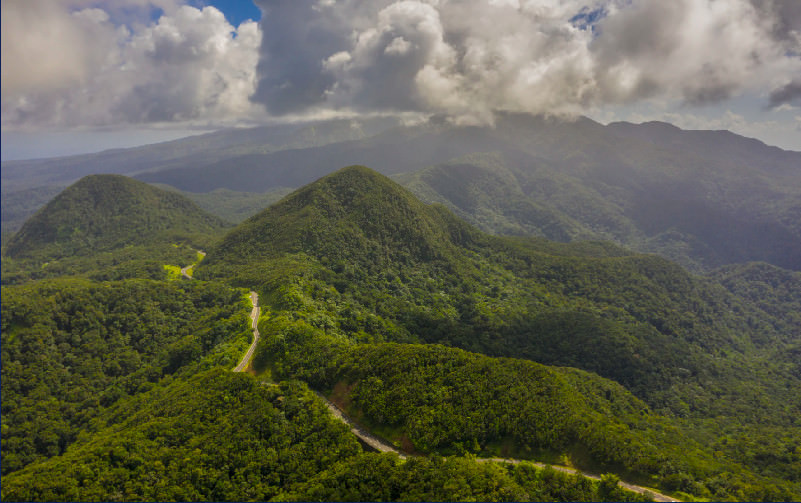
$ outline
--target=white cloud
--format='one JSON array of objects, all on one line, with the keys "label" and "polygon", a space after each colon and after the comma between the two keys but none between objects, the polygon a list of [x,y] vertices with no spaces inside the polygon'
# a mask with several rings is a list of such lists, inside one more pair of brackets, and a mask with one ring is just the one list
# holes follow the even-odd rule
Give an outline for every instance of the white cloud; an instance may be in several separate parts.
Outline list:
[{"label": "white cloud", "polygon": [[[399,110],[449,114],[456,117],[491,117],[493,110],[505,109],[537,113],[576,114],[590,107],[655,99],[679,100],[694,106],[723,101],[748,92],[766,94],[785,85],[801,72],[799,32],[788,27],[784,19],[796,9],[785,0],[507,0],[384,0],[313,3],[301,1],[257,0],[266,14],[261,21],[265,38],[261,48],[257,99],[278,114],[324,109]],[[308,34],[312,28],[318,39],[287,58],[278,53],[298,41],[292,33]]]},{"label": "white cloud", "polygon": [[[710,117],[697,111],[746,95],[758,96],[773,114],[785,114],[798,104],[798,77],[801,73],[801,0],[255,0],[264,13],[261,22],[232,27],[215,7],[194,8],[201,0],[2,0],[2,124],[4,130],[145,125],[215,125],[265,117],[264,106],[272,117],[324,116],[365,113],[440,113],[462,123],[490,123],[496,109],[552,114],[585,114],[605,108],[668,104],[661,117],[670,112]],[[768,125],[747,131],[769,131],[772,119],[730,108],[746,121]],[[795,121],[785,118],[773,122],[795,133]],[[725,124],[747,130],[731,118]],[[153,22],[156,11],[164,14]]]},{"label": "white cloud", "polygon": [[[255,72],[261,35],[255,22],[246,22],[236,28],[229,24],[221,12],[211,6],[199,9],[170,0],[120,0],[102,3],[103,9],[91,6],[100,2],[45,0],[11,0],[2,4],[2,84],[3,128],[20,130],[47,127],[85,127],[168,122],[219,122],[252,117],[259,109],[248,100],[255,87]],[[155,6],[165,13],[155,22],[131,15],[139,10],[148,16]],[[128,24],[117,24],[112,17],[127,16]]]}]

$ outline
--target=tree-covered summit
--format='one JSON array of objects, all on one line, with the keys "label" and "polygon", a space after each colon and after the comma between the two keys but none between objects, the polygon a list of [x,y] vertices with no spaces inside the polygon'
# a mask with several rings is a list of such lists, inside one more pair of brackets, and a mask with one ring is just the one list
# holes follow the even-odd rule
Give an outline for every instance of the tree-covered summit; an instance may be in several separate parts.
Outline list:
[{"label": "tree-covered summit", "polygon": [[188,199],[178,194],[159,189],[133,179],[117,175],[91,175],[83,178],[63,191],[25,223],[18,233],[8,243],[6,255],[12,258],[27,258],[56,259],[75,256],[86,256],[131,245],[144,245],[179,240],[189,235],[217,233],[226,226],[223,221],[203,211]]},{"label": "tree-covered summit", "polygon": [[419,260],[433,260],[448,255],[454,244],[464,245],[480,238],[480,234],[442,207],[425,205],[405,189],[385,176],[363,166],[351,166],[340,170],[294,192],[278,203],[252,217],[229,233],[207,256],[206,266],[223,263],[239,263],[279,256],[283,253],[304,253],[329,260],[351,259],[353,249],[358,248],[361,252],[380,262]]}]

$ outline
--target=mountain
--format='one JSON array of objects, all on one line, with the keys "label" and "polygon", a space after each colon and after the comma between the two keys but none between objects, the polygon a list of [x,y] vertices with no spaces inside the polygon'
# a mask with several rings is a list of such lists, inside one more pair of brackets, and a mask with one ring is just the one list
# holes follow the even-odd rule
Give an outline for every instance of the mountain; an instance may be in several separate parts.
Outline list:
[{"label": "mountain", "polygon": [[[708,270],[730,263],[762,261],[798,271],[801,263],[801,153],[784,151],[731,133],[686,131],[664,124],[625,125],[617,122],[606,127],[588,119],[568,121],[509,114],[500,116],[493,127],[458,127],[436,122],[388,130],[373,137],[316,147],[234,157],[204,167],[186,166],[138,175],[141,180],[169,184],[184,190],[202,193],[220,187],[238,191],[300,186],[326,174],[332,165],[364,164],[376,167],[383,174],[408,173],[400,179],[426,200],[444,202],[462,216],[494,233],[535,234],[564,241],[587,238],[612,240],[641,251],[659,253],[697,271]],[[408,174],[423,169],[418,176]]]},{"label": "mountain", "polygon": [[[461,220],[441,204],[427,205],[397,183],[363,166],[337,171],[299,189],[233,228],[204,228],[210,218],[180,196],[116,176],[92,177],[67,190],[63,210],[42,209],[45,223],[69,216],[78,235],[26,243],[27,258],[4,257],[2,331],[3,500],[83,499],[260,500],[490,499],[495,500],[644,500],[617,487],[617,478],[674,494],[679,499],[794,500],[801,496],[798,350],[797,273],[767,264],[729,266],[699,277],[659,256],[638,254],[608,241],[555,242],[539,237],[490,235]],[[515,171],[486,171],[489,183],[471,185],[470,167],[449,183],[467,188],[459,207],[486,206],[507,218],[492,200],[522,197],[509,187]],[[363,429],[382,437],[404,456],[366,452],[311,390],[335,404]],[[255,355],[243,374],[230,372],[250,340],[250,290],[257,291],[260,307]],[[163,267],[195,263],[198,245],[208,252],[191,279],[168,278]],[[572,240],[590,228],[541,205],[543,220],[575,226]],[[607,473],[598,482],[531,463],[567,465],[590,473]],[[507,158],[483,153],[468,159],[489,169]],[[159,234],[142,231],[154,222],[168,222]],[[8,283],[7,266],[27,273]],[[483,196],[479,186],[494,186],[492,198]],[[60,244],[78,255],[56,255]],[[538,158],[544,174],[553,162]],[[510,465],[491,461],[511,457]]]},{"label": "mountain", "polygon": [[[691,275],[678,266],[656,256],[635,254],[607,243],[562,244],[535,238],[506,238],[490,236],[462,222],[443,207],[424,205],[396,183],[364,167],[348,167],[302,188],[236,227],[214,246],[195,274],[198,279],[227,281],[258,290],[271,319],[259,325],[264,338],[256,357],[258,367],[274,377],[302,379],[339,401],[357,417],[409,449],[424,452],[458,452],[460,448],[492,457],[505,444],[533,454],[540,448],[568,455],[574,463],[623,466],[662,485],[725,498],[735,486],[747,492],[766,483],[755,476],[769,465],[778,485],[787,489],[788,471],[768,459],[744,454],[740,440],[726,446],[719,431],[741,431],[767,442],[777,430],[800,439],[798,377],[788,355],[799,342],[797,332],[783,330],[796,322],[762,308],[712,280]],[[519,359],[547,365],[570,366],[602,376],[601,382],[585,372],[574,375],[568,388],[548,387],[546,403],[565,403],[571,417],[598,417],[597,427],[610,429],[601,442],[544,405],[537,417],[552,418],[524,436],[515,425],[531,424],[517,402],[525,393],[507,385],[492,388],[494,383],[523,378],[524,389],[536,389],[543,381],[521,377],[529,371]],[[713,479],[724,472],[738,473],[736,483],[724,490],[713,489]],[[462,350],[519,360],[471,360]],[[486,426],[473,431],[458,420],[465,414]],[[714,443],[723,456],[714,462],[706,442]],[[465,403],[468,396],[498,397],[494,401]],[[660,428],[663,420],[675,428],[672,441]],[[616,407],[644,414],[637,422]],[[479,374],[487,380],[473,381],[467,376]],[[665,465],[683,467],[659,473]],[[500,407],[507,400],[519,409]],[[431,343],[453,347],[433,350]],[[550,430],[556,422],[568,430]],[[548,395],[561,388],[562,398]],[[579,404],[593,404],[582,413]],[[630,432],[620,437],[610,431]]]},{"label": "mountain", "polygon": [[[368,165],[387,175],[394,175],[427,202],[440,202],[483,230],[498,234],[536,235],[565,242],[584,239],[610,240],[639,251],[659,254],[699,273],[729,264],[761,260],[794,271],[801,267],[801,154],[770,147],[758,141],[722,131],[686,131],[664,123],[613,123],[605,126],[586,118],[570,120],[501,113],[493,126],[456,126],[435,118],[426,123],[403,126],[390,120],[338,121],[226,131],[153,146],[73,158],[3,164],[3,222],[5,232],[48,198],[58,186],[89,172],[123,173],[154,184],[166,184],[206,199],[209,211],[229,219],[240,219],[255,211],[253,194],[298,187],[328,174],[333,166]],[[232,192],[205,197],[219,188]]]},{"label": "mountain", "polygon": [[229,224],[205,212],[187,198],[174,192],[162,190],[120,175],[91,175],[80,180],[63,191],[25,223],[20,230],[9,239],[3,250],[3,284],[18,283],[39,278],[81,274],[98,279],[118,279],[138,277],[161,279],[167,276],[170,266],[175,271],[197,260],[197,249],[203,249],[225,231]]},{"label": "mountain", "polygon": [[442,203],[486,231],[503,234],[534,234],[566,242],[575,239],[609,239],[642,252],[658,253],[696,271],[710,270],[723,265],[751,261],[763,261],[797,271],[801,264],[801,153],[786,151],[726,132],[684,131],[665,124],[624,125],[615,123],[605,127],[590,121],[551,124],[520,117],[511,117],[499,122],[493,134],[507,142],[505,147],[496,151],[470,154],[396,178],[426,201]]},{"label": "mountain", "polygon": [[450,254],[455,242],[469,242],[475,232],[448,212],[428,207],[389,179],[365,167],[353,166],[339,171],[301,189],[238,226],[226,235],[207,257],[204,266],[208,269],[219,263],[247,263],[259,258],[279,257],[283,254],[311,250],[330,261],[345,261],[354,248],[359,248],[361,256],[368,256],[383,265],[433,260]]},{"label": "mountain", "polygon": [[396,120],[389,118],[369,118],[354,120],[336,120],[281,124],[241,129],[231,129],[150,145],[125,149],[114,149],[98,153],[48,159],[2,162],[2,178],[3,194],[41,186],[68,185],[89,174],[116,174],[131,175],[148,171],[189,165],[199,167],[239,155],[268,152],[291,148],[304,148],[368,137],[397,124]]},{"label": "mountain", "polygon": [[182,236],[219,232],[226,224],[201,210],[192,202],[180,195],[155,188],[127,177],[111,175],[93,175],[84,178],[63,191],[23,225],[21,230],[8,242],[6,253],[11,258],[42,256],[53,259],[102,252],[130,245],[141,245],[178,239]]},{"label": "mountain", "polygon": [[[93,174],[119,174],[129,176],[145,172],[188,167],[199,169],[239,156],[279,151],[285,149],[300,149],[369,137],[398,124],[395,119],[378,117],[349,120],[331,120],[281,124],[241,129],[229,129],[167,142],[126,149],[115,149],[97,153],[47,159],[2,162],[2,223],[4,235],[18,230],[27,218],[59,192],[82,177]],[[217,215],[229,219],[231,215],[224,209]],[[244,198],[253,198],[252,194],[242,194]],[[243,191],[252,192],[252,187],[246,187]]]}]

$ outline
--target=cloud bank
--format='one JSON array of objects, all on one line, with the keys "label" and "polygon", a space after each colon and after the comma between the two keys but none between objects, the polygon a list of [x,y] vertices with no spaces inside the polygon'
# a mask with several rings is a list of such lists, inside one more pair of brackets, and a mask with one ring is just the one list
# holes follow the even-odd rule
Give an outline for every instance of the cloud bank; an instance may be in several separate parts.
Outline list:
[{"label": "cloud bank", "polygon": [[559,114],[580,113],[588,107],[631,103],[647,99],[675,100],[693,106],[719,102],[745,92],[762,93],[766,102],[795,96],[796,77],[801,74],[801,2],[791,0],[334,0],[302,1],[256,0],[263,11],[258,83],[253,99],[275,114],[298,113],[322,109],[438,112],[466,120],[486,120],[496,109]]},{"label": "cloud bank", "polygon": [[722,102],[747,93],[759,98],[766,109],[783,110],[799,106],[801,74],[801,0],[254,0],[264,13],[259,23],[246,22],[234,28],[215,7],[200,7],[202,0],[2,0],[2,124],[4,130],[170,124],[220,125],[233,122],[303,115],[414,112],[446,115],[460,123],[491,122],[496,110],[578,115],[592,109],[650,101],[684,104],[691,108]]},{"label": "cloud bank", "polygon": [[[4,0],[2,4],[2,120],[4,129],[55,127],[89,127],[163,123],[216,122],[252,116],[255,108],[249,97],[254,91],[260,33],[256,22],[246,22],[235,28],[228,23],[222,13],[213,7],[195,8],[174,0],[117,0],[104,2],[83,0]],[[161,14],[155,22],[151,16],[156,11]]]}]

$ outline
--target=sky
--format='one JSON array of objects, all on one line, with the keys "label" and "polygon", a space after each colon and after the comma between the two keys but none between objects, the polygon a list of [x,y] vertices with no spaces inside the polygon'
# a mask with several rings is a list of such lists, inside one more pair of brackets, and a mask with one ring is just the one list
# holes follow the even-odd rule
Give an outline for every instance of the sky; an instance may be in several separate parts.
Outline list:
[{"label": "sky", "polygon": [[801,0],[254,0],[2,0],[2,118],[2,160],[73,154],[161,141],[223,128],[327,117],[383,114],[440,115],[457,124],[492,124],[499,110],[570,117],[584,114],[601,122],[663,120],[688,129],[727,129],[783,148],[801,151]]}]

